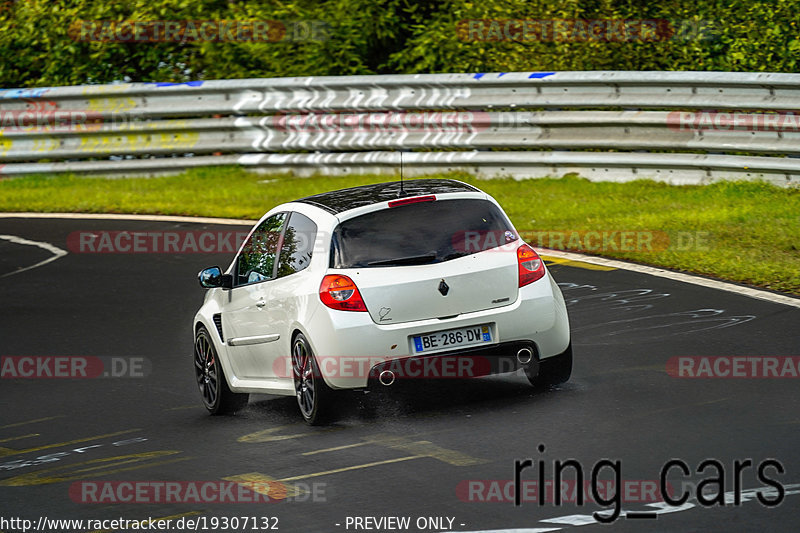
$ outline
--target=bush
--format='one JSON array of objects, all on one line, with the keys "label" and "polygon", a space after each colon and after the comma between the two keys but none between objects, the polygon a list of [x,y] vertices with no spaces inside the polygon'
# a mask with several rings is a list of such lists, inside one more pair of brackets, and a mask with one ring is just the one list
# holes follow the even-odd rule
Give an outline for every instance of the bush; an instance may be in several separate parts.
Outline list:
[{"label": "bush", "polygon": [[[455,0],[432,2],[408,0],[309,0],[252,2],[136,0],[119,4],[81,0],[8,0],[0,5],[0,87],[24,87],[108,83],[116,81],[155,81],[184,82],[188,80],[320,75],[346,75],[396,73],[526,71],[531,70],[693,70],[796,72],[800,55],[797,15],[800,10],[800,0],[678,0],[644,3],[613,0],[563,0],[559,1],[493,0],[482,2]],[[300,39],[284,39],[274,42],[90,42],[74,38],[78,21],[278,20]],[[678,38],[619,42],[559,40],[486,41],[465,39],[463,21],[471,19],[663,19],[681,34]],[[315,20],[316,34],[304,39],[305,31]]]}]

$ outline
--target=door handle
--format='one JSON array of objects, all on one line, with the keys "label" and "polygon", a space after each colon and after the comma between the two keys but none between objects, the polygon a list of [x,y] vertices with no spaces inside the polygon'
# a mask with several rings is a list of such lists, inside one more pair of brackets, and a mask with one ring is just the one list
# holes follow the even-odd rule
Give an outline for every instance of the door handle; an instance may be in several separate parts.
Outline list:
[{"label": "door handle", "polygon": [[257,308],[262,309],[266,306],[266,301],[262,299],[257,302],[256,305]]}]

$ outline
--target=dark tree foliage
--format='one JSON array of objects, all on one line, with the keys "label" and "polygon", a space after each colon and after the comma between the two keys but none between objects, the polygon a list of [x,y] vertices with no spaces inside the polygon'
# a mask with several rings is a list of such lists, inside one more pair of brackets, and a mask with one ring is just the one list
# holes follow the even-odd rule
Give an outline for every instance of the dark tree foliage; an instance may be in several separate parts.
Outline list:
[{"label": "dark tree foliage", "polygon": [[[439,0],[263,0],[259,1],[185,0],[138,0],[114,2],[79,0],[7,0],[0,4],[0,86],[8,88],[141,81],[182,82],[192,80],[290,76],[449,72],[497,72],[539,70],[696,70],[797,72],[800,55],[800,0],[667,0],[659,3],[636,0]],[[269,29],[264,40],[127,40],[118,38],[128,21],[141,25],[185,21],[266,21]],[[642,24],[657,28],[655,33],[642,30]],[[632,30],[618,29],[626,20]],[[525,33],[521,21],[527,21]]]}]

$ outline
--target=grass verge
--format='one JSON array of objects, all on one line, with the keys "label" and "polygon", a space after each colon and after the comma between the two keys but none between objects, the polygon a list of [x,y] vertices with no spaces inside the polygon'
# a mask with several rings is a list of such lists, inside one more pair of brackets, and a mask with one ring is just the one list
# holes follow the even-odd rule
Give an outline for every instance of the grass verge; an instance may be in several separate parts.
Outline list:
[{"label": "grass verge", "polygon": [[[432,175],[471,182],[495,197],[531,244],[579,251],[716,277],[793,294],[800,295],[800,189],[780,188],[761,182],[724,182],[703,186],[674,186],[646,180],[627,183],[595,182],[573,177],[516,181],[512,179],[480,180],[466,173]],[[295,178],[288,174],[257,175],[238,168],[202,168],[173,177],[112,179],[71,176],[36,176],[0,181],[0,211],[168,214],[256,219],[276,204],[323,191],[396,179],[394,175]]]}]

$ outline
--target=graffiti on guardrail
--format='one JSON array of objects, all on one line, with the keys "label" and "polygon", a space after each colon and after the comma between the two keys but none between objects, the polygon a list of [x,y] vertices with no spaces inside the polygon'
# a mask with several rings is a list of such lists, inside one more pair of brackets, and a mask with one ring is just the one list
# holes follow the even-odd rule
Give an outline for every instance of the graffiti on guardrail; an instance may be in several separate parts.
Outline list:
[{"label": "graffiti on guardrail", "polygon": [[13,144],[13,141],[5,137],[4,136],[4,132],[0,130],[0,157],[5,157],[8,152],[11,148]]},{"label": "graffiti on guardrail", "polygon": [[[51,87],[0,90],[0,161],[4,177],[39,172],[89,171],[110,174],[166,174],[190,167],[231,163],[298,174],[380,172],[396,168],[398,160],[389,150],[415,151],[405,158],[409,175],[456,170],[487,176],[542,177],[575,173],[592,180],[656,179],[681,184],[698,184],[724,179],[765,179],[782,187],[800,184],[800,149],[794,139],[800,131],[799,74],[781,73],[656,72],[511,72],[507,73],[475,73],[194,81],[182,83],[124,83],[83,87]],[[144,164],[128,157],[143,154],[151,155]],[[184,128],[169,122],[178,116],[185,120]],[[209,152],[222,156],[198,159]],[[631,110],[617,110],[621,101]]]},{"label": "graffiti on guardrail", "polygon": [[189,149],[196,145],[200,137],[197,132],[184,131],[186,132],[124,134],[120,135],[108,136],[89,135],[80,137],[78,150],[82,152],[109,154],[120,152],[131,152],[152,149],[164,150]]}]

